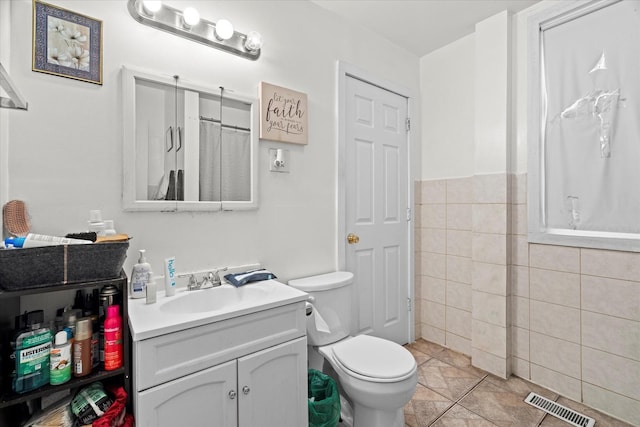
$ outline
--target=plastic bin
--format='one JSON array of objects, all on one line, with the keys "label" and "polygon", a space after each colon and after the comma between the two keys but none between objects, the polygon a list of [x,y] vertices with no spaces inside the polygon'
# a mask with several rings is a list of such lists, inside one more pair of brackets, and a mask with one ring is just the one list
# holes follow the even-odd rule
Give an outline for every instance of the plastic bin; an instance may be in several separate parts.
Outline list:
[{"label": "plastic bin", "polygon": [[308,369],[308,403],[309,427],[336,427],[340,419],[340,398],[336,382],[329,376],[321,372],[314,369]]}]

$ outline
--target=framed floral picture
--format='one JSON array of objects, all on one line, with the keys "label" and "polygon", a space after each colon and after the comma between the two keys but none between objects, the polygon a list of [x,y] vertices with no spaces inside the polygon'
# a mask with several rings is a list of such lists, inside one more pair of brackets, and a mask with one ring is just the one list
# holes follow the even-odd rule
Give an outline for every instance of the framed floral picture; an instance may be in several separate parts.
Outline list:
[{"label": "framed floral picture", "polygon": [[41,72],[102,85],[102,21],[45,3],[34,0],[33,5],[33,71]]}]

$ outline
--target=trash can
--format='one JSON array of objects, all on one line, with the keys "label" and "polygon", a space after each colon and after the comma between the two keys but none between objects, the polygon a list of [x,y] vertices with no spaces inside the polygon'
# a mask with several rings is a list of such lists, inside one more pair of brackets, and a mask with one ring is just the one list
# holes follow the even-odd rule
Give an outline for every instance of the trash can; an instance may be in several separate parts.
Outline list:
[{"label": "trash can", "polygon": [[314,369],[308,369],[308,403],[309,427],[337,427],[340,417],[340,398],[336,382],[332,378],[325,374]]}]

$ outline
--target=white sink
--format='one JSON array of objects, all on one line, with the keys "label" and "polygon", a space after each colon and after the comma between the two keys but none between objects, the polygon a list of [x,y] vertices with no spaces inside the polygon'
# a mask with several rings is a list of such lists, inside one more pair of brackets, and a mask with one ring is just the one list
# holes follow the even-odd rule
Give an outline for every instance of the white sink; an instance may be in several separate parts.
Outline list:
[{"label": "white sink", "polygon": [[247,284],[237,289],[229,284],[224,284],[218,287],[200,290],[188,291],[184,288],[178,290],[174,296],[168,297],[162,291],[158,293],[157,302],[152,304],[146,304],[146,298],[134,299],[129,299],[128,314],[131,334],[134,341],[138,341],[182,330],[228,319],[289,304],[299,303],[307,300],[308,295],[306,293],[274,280],[268,280]]},{"label": "white sink", "polygon": [[167,298],[167,301],[160,305],[160,311],[170,313],[190,313],[213,312],[232,308],[242,304],[247,305],[259,304],[261,300],[267,296],[267,289],[259,286],[246,286],[238,288],[227,285],[223,285],[218,287],[200,290],[183,292],[179,294],[177,298]]}]

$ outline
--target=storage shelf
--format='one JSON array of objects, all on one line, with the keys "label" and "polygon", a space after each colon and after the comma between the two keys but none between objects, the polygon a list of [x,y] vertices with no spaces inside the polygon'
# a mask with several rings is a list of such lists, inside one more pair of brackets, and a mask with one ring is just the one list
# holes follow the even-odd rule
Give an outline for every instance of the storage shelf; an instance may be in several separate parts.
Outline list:
[{"label": "storage shelf", "polygon": [[[127,280],[127,277],[123,271],[119,277],[112,279],[105,279],[94,281],[86,281],[55,285],[47,285],[40,287],[33,287],[17,290],[10,290],[0,289],[0,299],[5,298],[11,298],[20,296],[62,291],[73,290],[103,286],[107,284],[119,284],[122,279]],[[126,284],[123,290],[126,296]]]},{"label": "storage shelf", "polygon": [[122,367],[118,369],[110,371],[104,371],[102,370],[93,372],[85,377],[73,378],[66,383],[59,385],[46,385],[32,391],[20,394],[16,393],[8,393],[0,396],[0,409],[24,402],[50,394],[57,391],[76,388],[96,381],[100,381],[121,375],[125,373],[125,368]]}]

